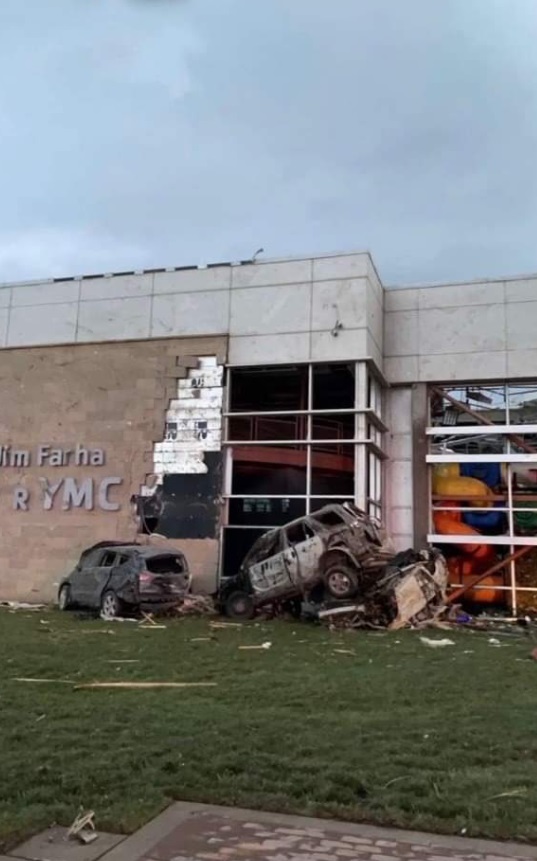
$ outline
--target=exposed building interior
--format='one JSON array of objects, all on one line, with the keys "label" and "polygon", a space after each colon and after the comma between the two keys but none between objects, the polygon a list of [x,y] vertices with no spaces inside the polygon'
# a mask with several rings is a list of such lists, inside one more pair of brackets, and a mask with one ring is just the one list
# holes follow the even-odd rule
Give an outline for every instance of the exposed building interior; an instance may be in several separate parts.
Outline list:
[{"label": "exposed building interior", "polygon": [[513,383],[487,384],[471,383],[449,387],[430,386],[430,425],[428,429],[431,501],[430,516],[430,538],[447,556],[453,586],[464,585],[474,577],[495,567],[508,558],[508,564],[490,574],[471,591],[470,598],[479,603],[508,607],[514,612],[537,609],[537,383]]},{"label": "exposed building interior", "polygon": [[382,420],[382,396],[380,383],[366,362],[330,364],[309,364],[230,369],[228,378],[225,435],[226,461],[226,513],[223,540],[223,572],[235,570],[255,539],[264,531],[316,510],[329,502],[357,501],[380,519],[382,507],[381,463],[383,459],[382,436],[385,430]]}]

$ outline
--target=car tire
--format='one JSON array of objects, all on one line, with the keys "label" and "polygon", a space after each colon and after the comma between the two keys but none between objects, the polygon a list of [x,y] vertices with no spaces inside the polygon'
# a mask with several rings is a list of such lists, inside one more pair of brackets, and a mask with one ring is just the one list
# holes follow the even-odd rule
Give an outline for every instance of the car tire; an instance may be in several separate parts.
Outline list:
[{"label": "car tire", "polygon": [[101,597],[100,608],[100,613],[102,619],[109,620],[119,617],[122,609],[121,602],[115,592],[111,590],[107,590]]},{"label": "car tire", "polygon": [[58,595],[58,607],[60,611],[65,611],[69,610],[72,606],[71,595],[71,590],[69,584],[64,584],[60,589]]},{"label": "car tire", "polygon": [[247,592],[241,591],[233,591],[226,599],[224,609],[225,615],[230,618],[239,621],[246,621],[252,619],[255,611],[253,599]]},{"label": "car tire", "polygon": [[357,571],[347,564],[343,563],[335,563],[326,571],[323,579],[327,590],[331,597],[340,600],[346,600],[355,596],[358,590],[360,582]]}]

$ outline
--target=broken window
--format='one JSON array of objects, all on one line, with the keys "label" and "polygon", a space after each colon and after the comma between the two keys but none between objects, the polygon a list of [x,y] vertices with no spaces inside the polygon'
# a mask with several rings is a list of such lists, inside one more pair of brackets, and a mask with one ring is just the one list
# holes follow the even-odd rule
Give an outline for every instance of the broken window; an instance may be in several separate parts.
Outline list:
[{"label": "broken window", "polygon": [[312,527],[307,522],[301,521],[299,523],[291,524],[285,531],[287,540],[290,545],[298,544],[314,537],[315,533]]},{"label": "broken window", "polygon": [[330,509],[326,510],[328,511],[318,512],[312,515],[312,519],[325,527],[337,526],[345,524],[345,521],[337,511]]},{"label": "broken window", "polygon": [[[492,573],[466,595],[475,603],[509,606],[513,613],[537,600],[537,576],[532,579],[527,561],[534,553],[533,547],[537,545],[537,382],[485,385],[471,382],[455,387],[430,386],[430,425],[427,429],[430,480],[429,539],[442,549],[447,558],[451,585],[466,585],[492,569]],[[504,558],[509,561],[502,567]]]},{"label": "broken window", "polygon": [[[368,506],[368,466],[365,451],[373,444],[380,459],[385,428],[382,422],[382,385],[365,362],[230,369],[228,377],[228,407],[225,417],[226,474],[225,480],[226,521],[222,559],[223,574],[236,574],[236,559],[253,538],[254,528],[279,526],[321,507],[334,499],[355,502],[366,510]],[[379,480],[374,499],[375,513],[381,514],[381,486]]]},{"label": "broken window", "polygon": [[145,560],[145,564],[148,571],[152,573],[165,573],[169,574],[174,573],[184,573],[185,569],[184,559],[182,556],[168,555],[162,555],[164,556],[150,557]]}]

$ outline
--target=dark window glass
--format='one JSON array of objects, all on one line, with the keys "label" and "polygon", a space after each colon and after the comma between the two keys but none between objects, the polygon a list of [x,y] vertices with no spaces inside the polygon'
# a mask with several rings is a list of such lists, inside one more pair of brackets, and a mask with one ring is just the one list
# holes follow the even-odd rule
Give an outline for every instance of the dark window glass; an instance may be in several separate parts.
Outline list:
[{"label": "dark window glass", "polygon": [[329,440],[352,439],[355,434],[355,416],[352,414],[320,414],[311,416],[311,435],[313,440]]},{"label": "dark window glass", "polygon": [[346,364],[330,365],[313,366],[313,409],[340,409],[353,408],[355,404],[355,380],[353,364]]},{"label": "dark window glass", "polygon": [[242,497],[243,498],[230,498],[229,503],[229,524],[234,525],[245,525],[273,527],[282,525],[305,514],[305,499],[271,498],[267,499]]},{"label": "dark window glass", "polygon": [[253,495],[299,495],[306,492],[306,468],[307,456],[305,447],[239,446],[233,448],[232,486],[232,494],[244,496]]},{"label": "dark window glass", "polygon": [[267,531],[264,529],[242,528],[225,528],[223,536],[222,561],[222,575],[225,577],[230,577],[237,574],[243,560],[255,541]]},{"label": "dark window glass", "polygon": [[305,439],[307,435],[307,416],[291,416],[273,417],[253,416],[251,417],[233,417],[228,420],[228,439],[232,441],[252,440],[267,441],[284,441],[298,439]]},{"label": "dark window glass", "polygon": [[311,459],[311,494],[316,495],[340,495],[353,497],[355,490],[354,474],[355,464],[355,446],[347,444],[321,444],[312,444]]},{"label": "dark window glass", "polygon": [[308,384],[308,370],[306,366],[278,366],[278,367],[235,369],[230,372],[230,410],[236,412],[249,412],[306,410],[308,402],[307,392]]}]

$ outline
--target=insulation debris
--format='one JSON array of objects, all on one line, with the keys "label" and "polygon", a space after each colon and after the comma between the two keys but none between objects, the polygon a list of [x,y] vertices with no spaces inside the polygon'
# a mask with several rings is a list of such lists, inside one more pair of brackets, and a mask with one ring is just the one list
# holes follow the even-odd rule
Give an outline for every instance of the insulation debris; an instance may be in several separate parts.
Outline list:
[{"label": "insulation debris", "polygon": [[431,648],[442,648],[455,645],[455,642],[452,640],[447,638],[441,639],[432,639],[425,637],[420,637],[420,641],[425,645]]},{"label": "insulation debris", "polygon": [[46,605],[41,603],[39,604],[35,604],[23,602],[13,601],[0,601],[0,608],[4,608],[8,609],[12,611],[20,610],[33,611],[37,611],[46,609]]},{"label": "insulation debris", "polygon": [[80,812],[67,832],[67,839],[77,839],[84,844],[88,844],[94,842],[98,837],[96,830],[94,821],[95,815],[94,811]]},{"label": "insulation debris", "polygon": [[258,645],[240,645],[238,650],[267,650],[271,648],[272,644],[271,642],[265,642]]},{"label": "insulation debris", "polygon": [[147,689],[170,688],[196,688],[217,687],[217,682],[134,682],[126,682],[94,682],[76,685],[74,690],[105,689]]}]

